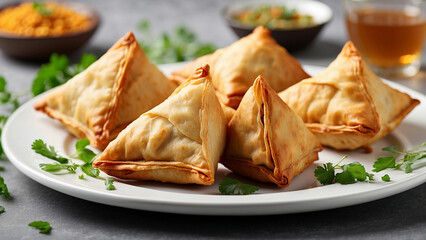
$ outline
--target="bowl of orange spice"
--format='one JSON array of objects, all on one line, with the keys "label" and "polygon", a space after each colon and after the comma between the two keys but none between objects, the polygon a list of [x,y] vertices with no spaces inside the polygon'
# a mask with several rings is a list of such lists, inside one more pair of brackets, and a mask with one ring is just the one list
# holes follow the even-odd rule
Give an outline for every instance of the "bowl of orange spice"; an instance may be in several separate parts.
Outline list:
[{"label": "bowl of orange spice", "polygon": [[76,2],[23,2],[16,4],[10,4],[0,8],[0,49],[6,54],[12,57],[30,60],[46,59],[53,53],[70,53],[82,47],[92,36],[101,22],[99,16],[94,9],[84,4]]}]

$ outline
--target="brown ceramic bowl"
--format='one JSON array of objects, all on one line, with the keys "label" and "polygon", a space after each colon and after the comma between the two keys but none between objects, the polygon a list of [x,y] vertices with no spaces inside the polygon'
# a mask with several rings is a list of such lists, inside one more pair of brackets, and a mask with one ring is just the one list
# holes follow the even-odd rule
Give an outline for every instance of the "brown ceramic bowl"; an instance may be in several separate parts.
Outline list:
[{"label": "brown ceramic bowl", "polygon": [[[0,32],[0,49],[6,54],[12,57],[27,60],[39,60],[46,59],[53,53],[63,53],[65,54],[73,52],[83,46],[92,36],[98,27],[100,22],[100,17],[94,9],[84,4],[76,2],[62,2],[59,3],[73,9],[81,14],[83,14],[90,17],[92,25],[86,30],[80,32],[56,36],[42,37],[30,37],[14,35],[2,32]],[[0,8],[0,11],[6,7],[19,4],[18,2],[13,4],[5,5]]]},{"label": "brown ceramic bowl", "polygon": [[310,44],[316,37],[322,29],[332,18],[332,10],[325,4],[317,1],[309,0],[264,0],[262,1],[239,2],[226,6],[222,11],[222,15],[228,24],[238,37],[243,37],[251,33],[256,27],[246,26],[233,19],[233,17],[236,13],[261,6],[285,6],[296,10],[302,14],[307,14],[312,15],[316,24],[315,26],[293,29],[272,29],[271,34],[278,43],[290,51],[296,51],[304,48]]}]

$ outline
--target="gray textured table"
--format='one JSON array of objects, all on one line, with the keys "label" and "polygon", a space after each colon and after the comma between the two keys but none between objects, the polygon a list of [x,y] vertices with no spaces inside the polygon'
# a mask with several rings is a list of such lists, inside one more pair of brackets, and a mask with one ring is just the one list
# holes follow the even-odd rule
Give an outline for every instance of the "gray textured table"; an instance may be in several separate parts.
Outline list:
[{"label": "gray textured table", "polygon": [[[0,215],[0,239],[162,239],[259,238],[324,239],[426,239],[426,183],[405,192],[383,199],[350,207],[306,213],[270,216],[240,217],[219,217],[178,215],[134,210],[103,205],[68,196],[45,187],[25,176],[8,161],[1,161],[0,165],[6,168],[1,174],[4,178],[14,198],[10,201],[0,200],[0,205],[5,206],[6,212]],[[82,50],[71,56],[75,61],[83,51],[101,55],[118,39],[129,30],[135,31],[137,23],[144,18],[150,20],[156,33],[172,29],[178,23],[184,23],[192,28],[202,40],[209,41],[221,47],[231,44],[236,38],[220,17],[219,11],[228,1],[187,0],[177,1],[129,1],[115,1],[88,0],[84,1],[98,9],[102,18],[102,25],[90,43]],[[324,30],[317,41],[308,48],[293,55],[304,64],[326,66],[334,59],[347,39],[346,33],[343,23],[340,1],[327,0],[323,1],[332,7],[335,15],[332,21]],[[7,78],[10,89],[16,91],[29,89],[32,80],[40,64],[17,61],[0,54],[0,74]],[[395,81],[426,94],[426,74],[425,57],[423,57],[423,71],[413,79]],[[38,219],[49,221],[54,228],[50,236],[41,235],[26,225],[30,222]]]}]

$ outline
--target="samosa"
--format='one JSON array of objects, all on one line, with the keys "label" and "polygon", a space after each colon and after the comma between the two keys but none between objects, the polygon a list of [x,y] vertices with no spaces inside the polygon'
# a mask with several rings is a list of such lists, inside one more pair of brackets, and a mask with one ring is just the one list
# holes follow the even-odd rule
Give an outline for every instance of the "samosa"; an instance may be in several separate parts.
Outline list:
[{"label": "samosa", "polygon": [[219,50],[209,55],[197,59],[189,63],[180,69],[173,72],[168,78],[181,84],[195,69],[201,65],[208,64],[211,66],[211,74],[218,98],[225,105],[236,109],[245,93],[252,85],[254,80],[259,75],[263,75],[273,89],[278,92],[283,90],[303,79],[310,77],[302,68],[300,64],[294,57],[289,54],[285,48],[281,46],[273,39],[269,30],[263,26],[259,26],[249,35],[239,40],[228,47]]},{"label": "samosa", "polygon": [[147,57],[139,45],[132,33],[128,33],[111,47],[104,55],[85,70],[61,86],[48,93],[35,103],[34,108],[45,113],[51,117],[60,121],[71,133],[80,138],[88,138],[93,146],[104,149],[110,141],[116,137],[120,131],[143,113],[165,100],[178,85],[169,81],[164,75]]},{"label": "samosa", "polygon": [[143,114],[120,133],[116,139],[112,141],[98,158],[93,162],[93,166],[110,175],[120,178],[142,180],[152,180],[184,184],[194,183],[204,185],[213,185],[219,160],[225,146],[226,122],[224,114],[215,93],[208,72],[208,65],[198,69],[190,79],[178,87],[171,96],[158,106]]},{"label": "samosa", "polygon": [[337,57],[324,71],[313,77],[302,81],[278,94],[303,120],[308,128],[312,131],[322,144],[340,150],[346,149],[350,150],[365,147],[367,151],[371,151],[370,144],[385,136],[399,125],[404,118],[414,107],[420,103],[418,100],[411,98],[408,94],[398,91],[382,81],[379,77],[372,72],[362,59],[358,51],[352,42],[348,42]]},{"label": "samosa", "polygon": [[253,86],[248,90],[231,120],[228,125],[227,134],[227,145],[221,161],[226,167],[237,173],[250,178],[264,182],[271,182],[276,184],[280,187],[285,187],[289,185],[292,179],[303,171],[318,159],[318,152],[322,150],[320,143],[315,137],[306,127],[301,118],[288,107],[279,97],[275,91],[271,88],[263,77],[259,76],[254,82]]}]

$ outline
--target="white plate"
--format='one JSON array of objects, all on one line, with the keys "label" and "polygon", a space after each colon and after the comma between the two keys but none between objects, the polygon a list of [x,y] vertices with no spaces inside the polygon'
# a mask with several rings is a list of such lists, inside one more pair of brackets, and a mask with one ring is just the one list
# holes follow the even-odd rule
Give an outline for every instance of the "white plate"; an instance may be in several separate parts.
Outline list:
[{"label": "white plate", "polygon": [[[380,150],[383,146],[394,145],[409,148],[426,140],[426,105],[426,96],[402,86],[389,82],[392,86],[407,93],[423,102],[410,113],[398,128],[386,137],[372,145],[374,152],[366,155],[362,150],[352,151],[336,151],[326,148],[320,153],[320,159],[298,176],[294,178],[289,187],[283,189],[267,184],[261,184],[234,175],[220,165],[216,178],[216,183],[211,186],[180,185],[152,182],[122,181],[115,179],[116,191],[106,191],[103,180],[87,177],[83,180],[78,179],[78,174],[55,175],[41,170],[38,165],[42,163],[49,163],[53,161],[35,153],[31,148],[32,142],[36,139],[43,139],[47,144],[52,145],[61,153],[69,155],[73,153],[74,145],[77,139],[68,133],[60,123],[33,109],[33,104],[38,98],[33,99],[21,106],[10,118],[7,122],[2,135],[2,141],[5,152],[9,159],[18,169],[31,178],[48,187],[66,194],[92,201],[117,206],[144,210],[175,213],[215,215],[252,215],[292,213],[328,209],[362,203],[386,197],[406,190],[426,182],[426,167],[417,169],[412,173],[406,174],[402,171],[390,170],[374,174],[376,181],[369,183],[365,182],[348,185],[334,184],[326,186],[320,186],[316,180],[313,173],[316,167],[326,162],[338,162],[345,153],[350,157],[342,163],[357,161],[366,166],[367,171],[371,172],[373,162],[380,156],[387,154]],[[259,186],[260,190],[255,194],[243,196],[237,195],[221,195],[218,189],[218,183],[229,173],[233,177]],[[305,66],[306,71],[313,75],[324,69],[319,67]],[[167,73],[180,65],[162,65],[162,70]],[[387,173],[391,178],[391,182],[384,182],[379,178]]]}]

